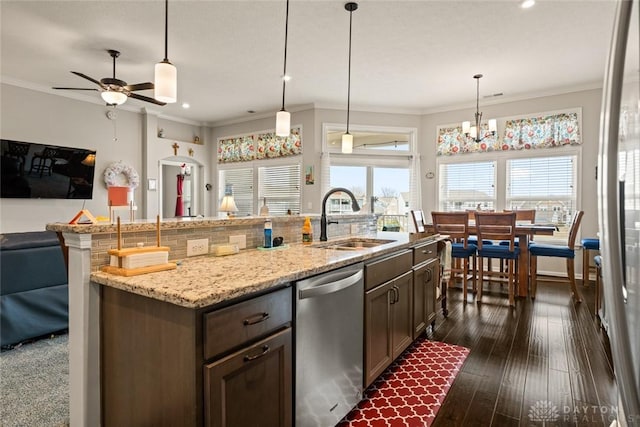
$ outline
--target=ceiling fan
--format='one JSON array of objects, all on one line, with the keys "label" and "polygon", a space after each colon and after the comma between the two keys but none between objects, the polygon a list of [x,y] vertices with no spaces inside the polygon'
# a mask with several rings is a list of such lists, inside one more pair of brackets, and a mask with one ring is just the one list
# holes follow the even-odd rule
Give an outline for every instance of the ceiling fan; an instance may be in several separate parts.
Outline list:
[{"label": "ceiling fan", "polygon": [[99,89],[89,88],[53,87],[53,89],[64,90],[81,90],[100,91],[102,99],[109,105],[119,105],[125,103],[128,97],[160,105],[166,105],[166,103],[152,98],[134,93],[136,91],[154,89],[154,84],[150,82],[129,85],[124,81],[116,78],[116,58],[120,55],[119,51],[109,49],[108,52],[113,59],[113,77],[103,78],[99,81],[84,74],[76,71],[71,71],[71,73],[90,81],[99,86]]}]

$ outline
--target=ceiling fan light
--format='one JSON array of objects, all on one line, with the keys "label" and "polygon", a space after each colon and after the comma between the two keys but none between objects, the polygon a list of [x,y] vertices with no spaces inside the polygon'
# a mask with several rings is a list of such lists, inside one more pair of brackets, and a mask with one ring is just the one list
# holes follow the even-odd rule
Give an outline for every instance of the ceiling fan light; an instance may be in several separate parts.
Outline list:
[{"label": "ceiling fan light", "polygon": [[104,101],[108,104],[113,105],[120,105],[127,101],[127,95],[121,92],[114,91],[108,90],[101,92],[101,96]]},{"label": "ceiling fan light", "polygon": [[342,135],[342,141],[341,152],[345,154],[349,154],[353,152],[353,135],[348,133],[346,133]]},{"label": "ceiling fan light", "polygon": [[277,112],[276,119],[276,135],[282,137],[288,137],[290,134],[290,113],[284,110],[280,110],[282,111]]},{"label": "ceiling fan light", "polygon": [[168,61],[163,61],[155,64],[154,93],[154,98],[159,101],[167,103],[175,103],[177,100],[177,68]]}]

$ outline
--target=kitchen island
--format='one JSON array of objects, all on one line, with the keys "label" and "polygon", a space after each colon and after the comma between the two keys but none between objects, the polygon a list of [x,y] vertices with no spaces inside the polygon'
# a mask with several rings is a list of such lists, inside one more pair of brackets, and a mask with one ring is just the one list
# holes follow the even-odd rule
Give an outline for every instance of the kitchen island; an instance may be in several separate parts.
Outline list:
[{"label": "kitchen island", "polygon": [[[372,248],[350,251],[314,248],[294,243],[285,248],[266,251],[247,249],[238,254],[224,257],[201,256],[178,260],[178,269],[130,277],[116,276],[102,272],[95,266],[95,235],[106,232],[93,226],[75,226],[55,224],[47,228],[63,233],[69,252],[70,296],[70,351],[71,419],[72,425],[98,425],[102,423],[103,393],[120,394],[121,389],[111,393],[102,380],[111,374],[99,362],[109,353],[151,354],[156,346],[156,359],[145,360],[141,365],[164,372],[179,371],[180,360],[189,362],[188,369],[193,371],[188,384],[184,381],[174,383],[184,385],[197,404],[190,405],[190,424],[201,425],[203,417],[202,399],[198,394],[203,387],[201,361],[206,360],[202,315],[280,289],[287,289],[291,282],[358,262],[384,255],[411,246],[424,239],[401,233],[388,233],[368,237],[390,238],[393,242]],[[154,333],[142,334],[134,326],[144,325],[139,317],[126,317],[134,312],[153,313],[146,318],[157,319],[163,316],[175,317]],[[183,349],[186,353],[171,356],[165,352],[171,349]],[[171,387],[164,387],[157,395],[171,391]],[[136,393],[136,383],[130,383],[132,393]],[[291,323],[286,321],[276,327],[281,328]],[[157,406],[162,399],[158,399],[152,406]],[[165,229],[170,226],[163,223],[163,234]],[[256,225],[264,219],[256,219]]]}]

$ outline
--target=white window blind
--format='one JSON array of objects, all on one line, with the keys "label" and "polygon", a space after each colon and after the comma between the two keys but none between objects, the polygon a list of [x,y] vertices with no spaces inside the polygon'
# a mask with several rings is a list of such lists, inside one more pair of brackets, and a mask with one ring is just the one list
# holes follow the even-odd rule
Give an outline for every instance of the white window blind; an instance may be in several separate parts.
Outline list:
[{"label": "white window blind", "polygon": [[507,189],[506,206],[510,209],[536,209],[536,222],[545,222],[563,225],[570,221],[576,208],[576,168],[576,156],[555,156],[549,157],[513,159],[507,161]]},{"label": "white window blind", "polygon": [[219,195],[218,206],[219,206],[225,191],[225,185],[231,184],[235,203],[238,208],[237,216],[242,216],[253,215],[254,198],[253,195],[253,168],[244,168],[242,169],[234,169],[220,170],[219,175]]},{"label": "white window blind", "polygon": [[294,214],[300,214],[300,187],[301,179],[300,164],[293,165],[262,167],[258,168],[258,185],[259,191],[258,197],[260,201],[265,199],[269,208],[270,215],[286,215],[289,211]]},{"label": "white window blind", "polygon": [[460,211],[472,209],[496,210],[496,192],[495,188],[496,172],[495,161],[487,162],[449,163],[441,164],[439,168],[439,209],[443,211]]}]

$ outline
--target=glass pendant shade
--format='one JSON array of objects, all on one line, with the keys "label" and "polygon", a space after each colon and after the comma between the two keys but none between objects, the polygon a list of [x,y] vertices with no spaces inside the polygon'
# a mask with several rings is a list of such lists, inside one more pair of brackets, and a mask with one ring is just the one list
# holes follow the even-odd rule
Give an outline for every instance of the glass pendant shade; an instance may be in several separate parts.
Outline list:
[{"label": "glass pendant shade", "polygon": [[101,96],[104,101],[108,104],[115,105],[120,105],[127,101],[127,97],[124,93],[115,91],[108,90],[101,92]]},{"label": "glass pendant shade", "polygon": [[476,126],[472,126],[469,131],[470,136],[475,139],[477,138],[477,130]]},{"label": "glass pendant shade", "polygon": [[169,103],[175,103],[177,100],[177,68],[168,61],[163,61],[155,64],[154,94],[154,98],[159,101]]},{"label": "glass pendant shade", "polygon": [[353,149],[353,135],[349,134],[350,133],[346,133],[342,135],[342,139],[341,152],[345,154],[349,154],[352,153]]},{"label": "glass pendant shade", "polygon": [[290,113],[286,111],[282,110],[277,112],[276,119],[276,135],[282,137],[288,137],[290,134]]},{"label": "glass pendant shade", "polygon": [[464,121],[462,124],[462,132],[466,134],[470,132],[470,127],[471,125],[469,121]]}]

